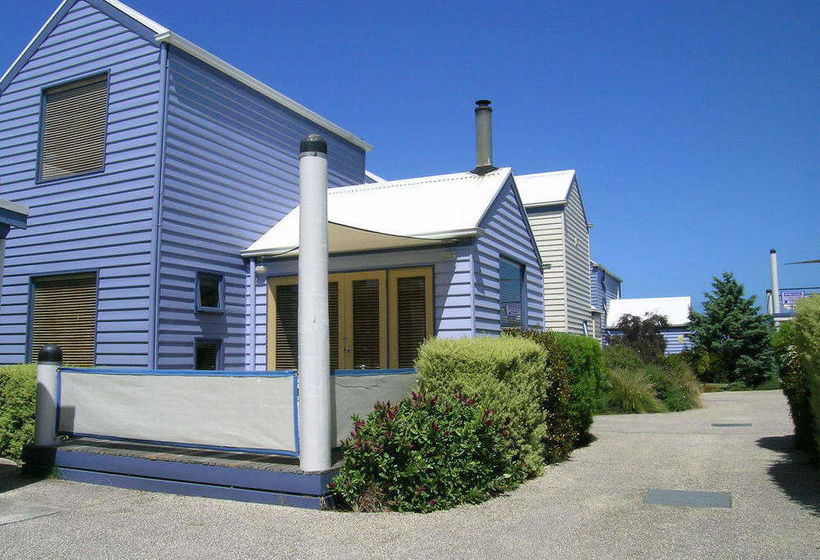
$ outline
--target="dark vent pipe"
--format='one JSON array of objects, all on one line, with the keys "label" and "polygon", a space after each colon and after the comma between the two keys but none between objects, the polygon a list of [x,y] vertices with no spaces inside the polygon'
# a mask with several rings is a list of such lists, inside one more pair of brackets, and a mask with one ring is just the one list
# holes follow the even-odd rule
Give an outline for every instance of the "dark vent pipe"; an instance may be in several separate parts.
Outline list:
[{"label": "dark vent pipe", "polygon": [[479,175],[485,174],[496,169],[493,165],[492,148],[492,111],[490,100],[478,100],[476,103],[475,113],[476,129],[476,167],[472,172]]}]

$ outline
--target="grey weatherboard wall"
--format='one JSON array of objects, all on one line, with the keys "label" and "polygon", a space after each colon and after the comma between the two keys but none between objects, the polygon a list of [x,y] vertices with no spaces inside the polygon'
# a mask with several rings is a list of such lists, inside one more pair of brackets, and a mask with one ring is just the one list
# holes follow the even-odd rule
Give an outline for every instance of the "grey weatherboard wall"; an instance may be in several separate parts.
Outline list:
[{"label": "grey weatherboard wall", "polygon": [[[330,176],[331,186],[363,182],[365,151],[191,57],[155,40],[155,33],[106,2],[98,0],[67,1],[0,88],[0,195],[30,207],[29,229],[12,231],[7,241],[5,284],[0,305],[0,364],[27,360],[31,277],[92,270],[98,273],[96,364],[101,366],[192,367],[195,337],[225,338],[225,366],[245,366],[247,267],[239,253],[296,204],[298,141],[309,132],[323,133],[331,147]],[[36,183],[42,88],[107,71],[110,85],[107,126],[105,168],[103,172]],[[194,312],[194,280],[197,270],[225,273],[227,310],[221,315]]]},{"label": "grey weatherboard wall", "polygon": [[[30,207],[29,229],[12,231],[7,241],[4,288],[0,305],[0,364],[26,361],[31,277],[91,270],[98,272],[97,363],[103,365],[148,366],[153,199],[157,177],[158,131],[160,86],[160,48],[150,40],[151,32],[104,3],[89,0],[67,3],[31,53],[0,87],[0,194]],[[102,72],[110,72],[105,164],[104,172],[38,183],[36,177],[42,89]]]}]

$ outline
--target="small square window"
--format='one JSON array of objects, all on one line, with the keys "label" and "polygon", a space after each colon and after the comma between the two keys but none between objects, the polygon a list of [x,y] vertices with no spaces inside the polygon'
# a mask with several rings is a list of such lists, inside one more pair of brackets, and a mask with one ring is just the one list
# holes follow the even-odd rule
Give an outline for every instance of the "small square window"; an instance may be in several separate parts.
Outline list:
[{"label": "small square window", "polygon": [[194,366],[196,370],[218,370],[222,369],[222,341],[218,340],[196,339],[195,344],[195,364]]},{"label": "small square window", "polygon": [[213,312],[224,312],[224,277],[221,275],[202,272],[198,272],[196,282],[196,307],[197,311]]}]

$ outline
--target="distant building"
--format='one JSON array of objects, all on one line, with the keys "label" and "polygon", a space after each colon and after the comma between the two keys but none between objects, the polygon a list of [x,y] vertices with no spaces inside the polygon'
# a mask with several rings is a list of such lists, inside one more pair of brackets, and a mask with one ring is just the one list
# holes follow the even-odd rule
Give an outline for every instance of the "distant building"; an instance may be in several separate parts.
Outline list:
[{"label": "distant building", "polygon": [[607,314],[610,302],[621,297],[621,289],[622,279],[601,264],[590,261],[590,276],[592,311],[592,335],[603,343],[607,343],[606,328]]},{"label": "distant building", "polygon": [[550,330],[593,336],[593,316],[591,309],[589,229],[579,184],[575,169],[526,175],[516,175],[515,180],[533,232],[543,264],[545,327]]},{"label": "distant building", "polygon": [[633,315],[643,319],[654,314],[666,317],[670,327],[662,332],[666,343],[666,355],[673,354],[689,349],[692,345],[687,336],[692,332],[689,328],[689,317],[691,309],[691,296],[683,297],[643,298],[633,298],[615,299],[610,302],[606,322],[607,333],[609,337],[616,336],[621,333],[615,328],[623,315]]}]

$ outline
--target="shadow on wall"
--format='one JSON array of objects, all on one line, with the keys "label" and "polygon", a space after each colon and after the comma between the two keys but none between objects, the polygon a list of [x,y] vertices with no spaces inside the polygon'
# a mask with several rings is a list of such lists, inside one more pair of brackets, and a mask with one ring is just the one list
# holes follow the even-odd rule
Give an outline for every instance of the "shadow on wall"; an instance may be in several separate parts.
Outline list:
[{"label": "shadow on wall", "polygon": [[807,455],[794,448],[794,435],[765,437],[756,441],[759,447],[781,453],[781,460],[768,467],[768,473],[771,478],[789,497],[792,501],[810,510],[813,515],[820,516],[820,473],[817,468],[812,465]]}]

